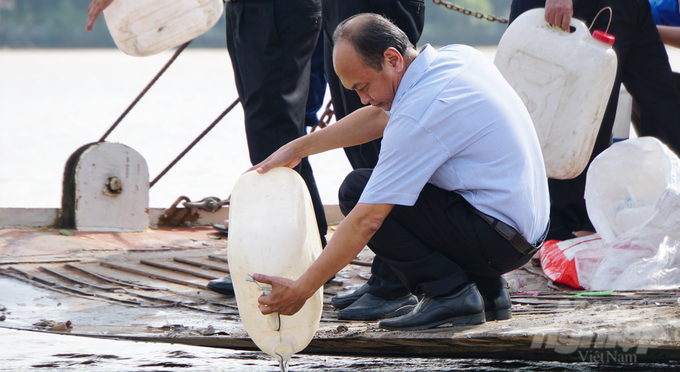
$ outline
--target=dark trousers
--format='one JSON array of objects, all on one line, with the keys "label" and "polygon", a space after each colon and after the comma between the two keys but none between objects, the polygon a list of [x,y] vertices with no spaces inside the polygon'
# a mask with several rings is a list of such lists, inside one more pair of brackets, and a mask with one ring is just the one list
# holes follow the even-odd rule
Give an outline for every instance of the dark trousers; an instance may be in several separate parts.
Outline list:
[{"label": "dark trousers", "polygon": [[[237,90],[244,110],[246,133],[251,163],[258,164],[283,145],[305,134],[305,114],[310,82],[310,62],[321,28],[321,0],[259,0],[251,1],[228,2],[226,7],[227,25],[227,46],[231,58]],[[324,210],[308,159],[304,158],[296,169],[305,181],[311,196],[322,241],[324,245],[327,226]]]},{"label": "dark trousers", "polygon": [[[351,16],[361,13],[374,13],[386,16],[405,32],[412,44],[416,45],[422,33],[424,22],[424,0],[323,0],[323,23],[325,71],[336,119],[339,120],[356,110],[364,106],[356,92],[344,88],[334,70],[332,58],[333,42],[332,37],[335,30],[340,23]],[[371,287],[371,293],[382,298],[391,299],[406,295],[408,291],[388,265],[384,264],[379,257],[375,257],[371,270],[372,275],[368,283]],[[377,139],[368,143],[343,149],[353,169],[366,168],[374,168],[377,163],[381,139]]]},{"label": "dark trousers", "polygon": [[[522,266],[530,259],[532,254],[521,254],[485,221],[471,210],[470,204],[457,193],[444,190],[427,183],[413,207],[395,206],[367,245],[385,263],[389,265],[411,293],[435,297],[454,293],[470,282],[474,282],[483,295],[501,288],[506,284],[501,275]],[[372,172],[370,169],[360,169],[350,173],[342,184],[340,192],[340,209],[347,215],[356,204]]]},{"label": "dark trousers", "polygon": [[[648,0],[574,0],[574,17],[583,21],[589,26],[593,24],[593,30],[606,30],[610,12],[604,10],[594,22],[593,20],[599,10],[608,6],[613,10],[612,22],[608,32],[617,38],[613,47],[617,54],[618,64],[614,88],[606,109],[590,161],[611,145],[612,138],[611,134],[618,101],[619,86],[622,82],[639,106],[639,122],[634,124],[639,136],[654,136],[666,144],[677,154],[680,149],[680,95],[675,87],[666,52],[655,25]],[[581,230],[596,231],[588,217],[584,200],[585,182],[588,166],[582,174],[571,180],[549,180],[551,199],[551,224],[548,239],[566,240],[574,237],[572,232]],[[523,12],[530,9],[545,6],[545,0],[513,0],[510,17],[511,21]]]}]

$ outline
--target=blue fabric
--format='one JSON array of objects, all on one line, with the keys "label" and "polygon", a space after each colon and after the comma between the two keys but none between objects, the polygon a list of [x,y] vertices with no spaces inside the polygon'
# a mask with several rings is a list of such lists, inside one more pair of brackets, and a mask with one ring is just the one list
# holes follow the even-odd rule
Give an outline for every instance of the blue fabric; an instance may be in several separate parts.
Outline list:
[{"label": "blue fabric", "polygon": [[489,59],[476,49],[462,45],[452,45],[437,51],[427,44],[418,56],[409,66],[398,86],[384,133],[378,162],[359,202],[374,204],[414,205],[426,183],[432,184],[442,189],[458,193],[477,209],[502,221],[516,229],[529,241],[536,241],[544,232],[548,222],[549,206],[548,186],[540,145],[530,116],[521,100]]},{"label": "blue fabric", "polygon": [[659,25],[674,26],[680,26],[680,18],[679,5],[678,0],[650,0],[650,4],[653,18],[654,18],[655,24]]},{"label": "blue fabric", "polygon": [[317,114],[323,104],[326,87],[326,78],[324,72],[324,49],[323,36],[319,35],[318,41],[311,59],[311,66],[310,83],[308,97],[306,105],[305,126],[315,126],[318,122]]}]

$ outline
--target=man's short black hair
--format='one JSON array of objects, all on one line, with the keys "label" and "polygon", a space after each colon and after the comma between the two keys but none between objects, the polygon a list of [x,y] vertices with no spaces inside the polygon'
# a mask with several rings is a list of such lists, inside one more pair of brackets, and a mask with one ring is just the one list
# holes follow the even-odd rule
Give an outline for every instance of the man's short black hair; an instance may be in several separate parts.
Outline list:
[{"label": "man's short black hair", "polygon": [[[383,54],[386,50],[391,47],[395,48],[403,57],[408,48],[414,49],[406,34],[394,24],[384,17],[380,15],[372,13],[360,13],[349,18],[342,22],[336,29],[333,36],[334,46],[340,40],[347,40],[362,58],[365,64],[377,71],[382,71]],[[356,19],[356,22],[351,28],[346,25]]]}]

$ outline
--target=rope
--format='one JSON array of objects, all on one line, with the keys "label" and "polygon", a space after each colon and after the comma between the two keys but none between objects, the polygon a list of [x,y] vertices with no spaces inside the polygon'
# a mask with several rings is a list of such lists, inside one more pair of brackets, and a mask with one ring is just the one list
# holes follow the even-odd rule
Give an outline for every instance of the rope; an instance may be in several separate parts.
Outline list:
[{"label": "rope", "polygon": [[223,117],[227,114],[239,103],[239,99],[237,99],[211,123],[209,127],[204,130],[189,146],[168,165],[150,184],[149,188],[153,187],[156,182],[157,182],[187,153],[211,130],[219,123]]},{"label": "rope", "polygon": [[104,142],[107,137],[111,133],[138,102],[147,92],[155,83],[160,77],[169,67],[184,49],[188,46],[191,41],[190,40],[178,48],[170,59],[151,81],[135,99],[108,130],[98,142]]},{"label": "rope", "polygon": [[613,16],[613,12],[611,7],[608,6],[601,9],[600,10],[596,15],[593,20],[589,28],[589,32],[591,30],[595,22],[595,21],[604,10],[608,10],[610,14],[609,20],[605,33],[608,33],[609,27],[610,27]]}]

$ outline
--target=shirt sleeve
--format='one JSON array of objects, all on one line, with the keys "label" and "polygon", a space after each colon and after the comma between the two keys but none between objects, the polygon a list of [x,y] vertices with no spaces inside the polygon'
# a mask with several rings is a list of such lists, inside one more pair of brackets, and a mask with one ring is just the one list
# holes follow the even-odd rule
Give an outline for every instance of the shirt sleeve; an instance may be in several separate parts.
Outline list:
[{"label": "shirt sleeve", "polygon": [[377,204],[392,204],[408,206],[414,205],[424,186],[436,171],[450,156],[441,142],[414,119],[403,115],[391,117],[384,132],[378,162],[359,201],[360,203]]}]

